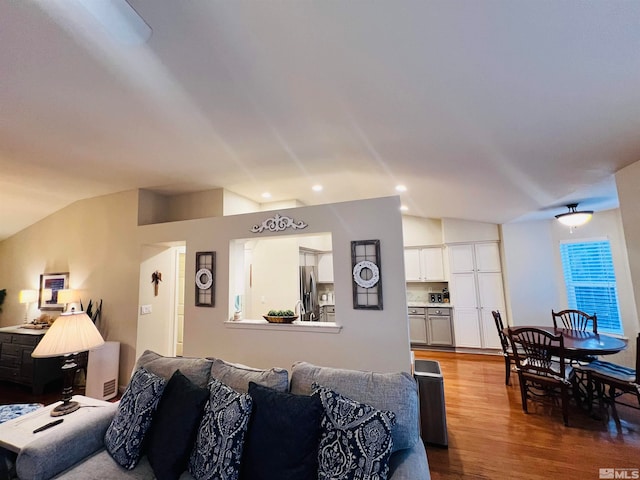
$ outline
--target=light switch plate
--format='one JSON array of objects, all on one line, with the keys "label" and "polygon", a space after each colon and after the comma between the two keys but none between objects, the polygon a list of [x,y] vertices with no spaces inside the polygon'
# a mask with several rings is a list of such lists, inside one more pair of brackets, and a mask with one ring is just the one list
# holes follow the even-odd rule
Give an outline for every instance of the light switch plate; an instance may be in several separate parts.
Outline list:
[{"label": "light switch plate", "polygon": [[152,311],[152,307],[149,303],[148,305],[141,305],[140,309],[140,313],[141,315],[150,314]]}]

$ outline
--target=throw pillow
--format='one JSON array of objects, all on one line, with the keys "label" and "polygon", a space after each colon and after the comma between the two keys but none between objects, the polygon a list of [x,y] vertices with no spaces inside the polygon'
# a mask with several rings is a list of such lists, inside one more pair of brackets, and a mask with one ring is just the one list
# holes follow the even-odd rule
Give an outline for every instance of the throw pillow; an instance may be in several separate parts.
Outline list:
[{"label": "throw pillow", "polygon": [[141,367],[163,378],[168,381],[176,370],[180,370],[187,378],[200,387],[207,388],[210,377],[210,372],[212,363],[210,359],[183,357],[165,357],[147,349],[137,360],[134,371]]},{"label": "throw pillow", "polygon": [[147,456],[157,480],[167,480],[178,479],[182,472],[186,470],[189,457],[194,441],[199,423],[203,413],[203,408],[209,396],[209,390],[199,387],[177,370],[168,382],[164,390],[148,434]]},{"label": "throw pillow", "polygon": [[134,374],[126,390],[121,399],[116,413],[106,432],[104,441],[106,449],[116,462],[125,468],[132,469],[136,466],[141,454],[144,437],[151,423],[153,416],[166,384],[164,379],[140,367]]},{"label": "throw pillow", "polygon": [[249,391],[254,403],[242,459],[241,480],[308,480],[317,477],[318,468],[317,459],[320,424],[323,412],[319,397],[304,396],[281,392],[250,382]]},{"label": "throw pillow", "polygon": [[382,411],[393,411],[396,415],[396,421],[392,431],[394,452],[412,447],[420,441],[419,421],[417,420],[419,415],[418,388],[416,380],[406,372],[382,373],[323,367],[303,362],[297,362],[292,365],[291,373],[290,392],[297,394],[310,395],[314,392],[312,386],[314,382],[339,393],[351,399],[371,406]]},{"label": "throw pillow", "polygon": [[210,384],[209,400],[206,404],[203,418],[198,429],[196,441],[189,462],[189,471],[196,480],[222,479],[227,480],[237,480],[239,475],[240,462],[242,455],[245,437],[253,403],[251,397],[247,394],[240,394],[217,380],[213,379]]},{"label": "throw pillow", "polygon": [[230,363],[219,359],[209,358],[212,362],[211,373],[211,377],[216,379],[240,393],[248,393],[248,382],[252,381],[260,385],[269,387],[284,392],[288,390],[289,383],[288,378],[288,370],[276,367],[263,370],[250,367],[243,365]]},{"label": "throw pillow", "polygon": [[368,405],[354,401],[331,390],[314,383],[313,397],[319,397],[325,412],[321,424],[322,430],[319,447],[318,459],[319,467],[317,480],[387,480],[390,459],[393,444],[391,429],[395,422],[395,413],[387,411],[380,411]]}]

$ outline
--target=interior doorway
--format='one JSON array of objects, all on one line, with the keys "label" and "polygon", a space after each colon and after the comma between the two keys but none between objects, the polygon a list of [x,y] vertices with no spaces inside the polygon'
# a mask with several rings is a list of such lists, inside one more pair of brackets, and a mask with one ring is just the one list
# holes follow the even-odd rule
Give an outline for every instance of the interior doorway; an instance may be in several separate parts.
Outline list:
[{"label": "interior doorway", "polygon": [[144,245],[141,250],[138,321],[136,348],[136,356],[140,355],[146,350],[151,350],[165,356],[173,356],[182,355],[184,323],[185,244],[181,242],[173,242],[169,244]]}]

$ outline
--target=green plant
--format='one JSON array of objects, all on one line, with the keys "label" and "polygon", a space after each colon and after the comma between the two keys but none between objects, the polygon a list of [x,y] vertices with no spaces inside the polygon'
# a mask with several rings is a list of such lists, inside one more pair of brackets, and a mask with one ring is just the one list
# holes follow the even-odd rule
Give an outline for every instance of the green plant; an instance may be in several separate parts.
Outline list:
[{"label": "green plant", "polygon": [[270,310],[267,314],[268,316],[283,317],[295,316],[295,313],[291,310]]},{"label": "green plant", "polygon": [[6,295],[6,289],[2,289],[1,291],[0,289],[0,312],[2,312],[2,305],[5,299]]}]

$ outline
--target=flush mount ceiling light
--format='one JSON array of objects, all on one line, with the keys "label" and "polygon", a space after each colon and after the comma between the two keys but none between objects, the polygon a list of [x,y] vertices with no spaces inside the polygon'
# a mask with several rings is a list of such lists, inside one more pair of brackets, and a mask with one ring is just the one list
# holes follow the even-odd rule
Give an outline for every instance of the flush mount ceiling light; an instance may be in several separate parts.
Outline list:
[{"label": "flush mount ceiling light", "polygon": [[576,211],[578,204],[576,203],[574,204],[568,204],[567,207],[569,210],[569,212],[561,214],[555,216],[561,223],[572,228],[584,225],[589,221],[590,221],[593,215],[593,211]]}]

